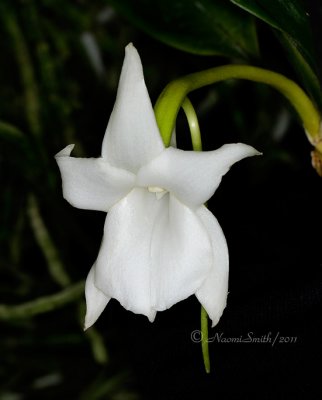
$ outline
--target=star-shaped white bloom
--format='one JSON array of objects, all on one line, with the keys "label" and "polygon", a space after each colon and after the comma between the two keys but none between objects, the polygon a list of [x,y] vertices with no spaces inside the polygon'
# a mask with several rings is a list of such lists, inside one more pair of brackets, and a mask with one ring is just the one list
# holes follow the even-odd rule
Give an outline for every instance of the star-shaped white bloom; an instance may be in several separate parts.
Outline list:
[{"label": "star-shaped white bloom", "polygon": [[121,74],[116,101],[104,137],[101,157],[87,159],[69,157],[74,145],[69,145],[56,155],[62,178],[64,198],[74,206],[80,208],[107,212],[103,238],[99,254],[87,277],[85,290],[87,307],[85,329],[93,325],[111,298],[115,298],[127,309],[139,314],[144,314],[153,322],[157,311],[163,311],[194,293],[212,320],[213,326],[217,323],[226,305],[228,285],[228,250],[224,235],[216,219],[203,204],[212,196],[220,183],[222,177],[234,163],[245,157],[260,154],[253,148],[242,143],[224,145],[218,150],[207,152],[184,151],[171,147],[165,149],[158,129],[150,99],[145,85],[140,58],[133,44],[126,46],[126,54]]}]

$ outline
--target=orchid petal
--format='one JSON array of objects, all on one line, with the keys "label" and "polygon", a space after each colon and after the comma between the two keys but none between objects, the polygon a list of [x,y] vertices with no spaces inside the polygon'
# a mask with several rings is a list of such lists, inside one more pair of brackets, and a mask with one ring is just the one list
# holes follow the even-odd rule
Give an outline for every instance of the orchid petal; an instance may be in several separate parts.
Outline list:
[{"label": "orchid petal", "polygon": [[85,288],[86,306],[86,312],[84,328],[85,330],[94,324],[105,308],[109,301],[111,297],[108,297],[101,291],[96,287],[94,282],[95,278],[95,264],[91,269],[87,277],[86,282]]},{"label": "orchid petal", "polygon": [[159,215],[154,227],[151,244],[151,257],[154,262],[151,277],[151,286],[153,289],[153,305],[156,310],[161,311],[186,298],[195,293],[210,271],[213,261],[213,257],[209,235],[197,215],[188,207],[183,204],[170,194],[163,197],[165,205]]},{"label": "orchid petal", "polygon": [[192,207],[198,207],[204,203],[212,196],[219,185],[223,175],[227,173],[231,166],[236,162],[246,157],[261,154],[252,147],[241,143],[235,144],[227,144],[214,151],[204,152],[187,151],[171,148],[167,148],[157,157],[148,164],[140,169],[138,173],[138,186],[148,187],[152,185],[161,187],[175,194],[179,200]]},{"label": "orchid petal", "polygon": [[228,290],[229,260],[226,240],[222,230],[217,220],[213,215],[206,207],[202,206],[196,212],[209,234],[211,242],[213,254],[213,264],[210,273],[196,293],[196,296],[207,312],[212,321],[212,327],[214,327],[218,322],[226,305]]},{"label": "orchid petal", "polygon": [[129,172],[112,166],[101,158],[75,158],[69,156],[74,146],[70,144],[55,156],[61,173],[63,186],[63,195],[66,200],[75,207],[93,210],[103,211],[107,212],[110,208],[113,205],[127,194],[133,188],[135,181],[135,176]]},{"label": "orchid petal", "polygon": [[136,49],[130,43],[126,48],[126,53],[119,83],[117,97],[107,128],[103,142],[102,149],[102,157],[106,159],[114,166],[125,169],[132,172],[136,172],[139,168],[157,156],[164,148],[155,117],[147,89],[145,85],[141,61]]},{"label": "orchid petal", "polygon": [[152,322],[156,312],[165,309],[193,294],[202,283],[209,272],[212,264],[212,251],[208,234],[200,220],[191,210],[169,194],[165,195],[158,201],[156,195],[144,189],[136,188],[125,198],[114,206],[107,216],[104,231],[104,237],[96,264],[95,285],[109,297],[115,298],[127,309],[136,313],[145,314]]}]

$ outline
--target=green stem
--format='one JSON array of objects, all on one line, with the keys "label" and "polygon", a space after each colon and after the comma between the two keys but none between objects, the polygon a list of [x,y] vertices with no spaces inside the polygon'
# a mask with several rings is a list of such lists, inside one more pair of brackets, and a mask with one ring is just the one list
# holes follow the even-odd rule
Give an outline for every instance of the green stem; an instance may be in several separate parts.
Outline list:
[{"label": "green stem", "polygon": [[[98,332],[94,326],[92,326],[84,332],[84,333],[90,344],[93,356],[96,362],[103,365],[109,363],[109,355],[104,342],[102,335]],[[86,310],[86,304],[85,299],[79,302],[78,310],[79,310],[80,321],[82,321],[82,329]]]},{"label": "green stem", "polygon": [[17,319],[22,318],[28,318],[36,315],[45,313],[54,310],[63,306],[68,303],[72,302],[79,299],[83,295],[84,289],[84,281],[72,285],[58,293],[52,295],[41,297],[31,301],[18,305],[0,305],[0,319],[5,320]]},{"label": "green stem", "polygon": [[176,80],[167,85],[157,100],[155,107],[155,114],[162,138],[166,146],[169,146],[171,136],[175,123],[178,112],[188,93],[199,88],[229,79],[244,79],[270,85],[282,93],[291,103],[300,117],[309,140],[321,153],[322,151],[322,136],[320,130],[320,115],[310,99],[305,93],[296,83],[280,74],[264,69],[251,66],[241,65],[229,65],[214,68],[191,74]]},{"label": "green stem", "polygon": [[[194,151],[202,151],[202,143],[200,129],[197,116],[194,108],[190,100],[186,97],[182,103],[182,107],[184,111],[189,125],[191,138],[192,142],[192,146]],[[208,316],[206,311],[202,305],[201,308],[201,342],[203,359],[206,373],[210,373],[210,359],[209,354],[208,331]]]},{"label": "green stem", "polygon": [[[64,267],[54,243],[47,229],[40,212],[38,202],[35,196],[30,194],[28,198],[27,212],[35,238],[47,262],[49,272],[54,281],[62,287],[70,286],[71,280]],[[9,314],[10,318],[25,317],[24,313],[30,316],[49,311],[73,300],[68,295],[68,288],[66,290],[57,295],[45,297],[26,303],[16,306],[0,306],[0,320],[1,318],[1,311],[3,315]],[[99,332],[93,326],[90,331],[86,336],[89,340],[94,358],[99,363],[104,364],[108,362],[108,356],[103,339]],[[80,301],[81,307],[85,308],[84,301]],[[82,290],[84,286],[82,283]],[[84,319],[82,315],[82,321]]]},{"label": "green stem", "polygon": [[1,4],[0,11],[3,16],[2,20],[12,41],[13,48],[20,74],[22,84],[24,89],[26,117],[32,134],[37,138],[41,136],[40,113],[40,107],[38,89],[34,72],[31,58],[25,39],[13,10],[12,11],[11,6],[6,7],[5,5]]},{"label": "green stem", "polygon": [[209,353],[208,332],[208,316],[206,311],[202,305],[201,307],[201,341],[202,351],[205,369],[207,373],[210,373],[210,361]]},{"label": "green stem", "polygon": [[191,102],[187,96],[182,103],[182,107],[184,111],[189,125],[191,138],[192,142],[192,146],[194,151],[202,151],[202,143],[201,138],[200,129],[197,116],[194,108]]},{"label": "green stem", "polygon": [[47,262],[48,269],[51,276],[60,286],[65,287],[69,285],[71,281],[68,275],[65,270],[62,262],[55,246],[46,227],[44,222],[40,213],[38,202],[34,195],[28,195],[27,211],[31,227],[33,231],[36,240]]},{"label": "green stem", "polygon": [[4,136],[7,137],[11,138],[14,140],[24,140],[24,135],[20,130],[20,129],[13,125],[9,123],[2,121],[0,121],[0,137]]}]

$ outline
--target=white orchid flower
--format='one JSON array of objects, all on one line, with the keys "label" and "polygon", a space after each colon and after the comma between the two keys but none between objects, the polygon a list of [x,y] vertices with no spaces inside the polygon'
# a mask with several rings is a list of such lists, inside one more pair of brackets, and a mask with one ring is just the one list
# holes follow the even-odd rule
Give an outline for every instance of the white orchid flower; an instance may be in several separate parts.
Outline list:
[{"label": "white orchid flower", "polygon": [[195,293],[211,319],[213,327],[217,323],[226,305],[228,285],[228,251],[225,237],[216,219],[203,204],[213,195],[223,176],[234,163],[246,157],[260,154],[253,148],[242,143],[224,145],[218,150],[206,152],[183,151],[172,147],[165,148],[160,135],[151,103],[145,84],[140,57],[133,45],[129,44],[126,49],[116,100],[105,134],[100,158],[79,158],[69,157],[74,145],[69,145],[56,155],[62,178],[64,198],[74,207],[107,212],[102,243],[98,256],[87,277],[85,291],[87,307],[85,329],[94,324],[111,298],[117,299],[127,310],[146,315],[152,323],[157,312],[168,308]]}]

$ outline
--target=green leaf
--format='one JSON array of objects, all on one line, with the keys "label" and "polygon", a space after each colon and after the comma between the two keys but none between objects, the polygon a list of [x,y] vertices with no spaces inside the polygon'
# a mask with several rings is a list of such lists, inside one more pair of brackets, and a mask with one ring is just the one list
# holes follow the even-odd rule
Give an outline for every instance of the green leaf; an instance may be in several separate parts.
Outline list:
[{"label": "green leaf", "polygon": [[318,70],[315,53],[313,45],[313,39],[308,12],[305,9],[301,0],[286,1],[282,0],[232,0],[230,1],[268,24],[276,30],[277,36],[284,47],[291,63],[298,75],[304,86],[321,109],[322,107],[321,87],[316,72]]},{"label": "green leaf", "polygon": [[258,55],[257,37],[254,22],[252,17],[242,12],[225,0],[200,0],[196,1],[178,0],[136,0],[110,0],[112,4],[118,12],[128,18],[132,23],[160,41],[179,49],[195,54],[206,55],[218,55],[242,58],[254,58]]},{"label": "green leaf", "polygon": [[308,62],[286,34],[281,31],[278,35],[280,41],[284,47],[287,53],[289,59],[293,67],[300,79],[304,87],[310,95],[315,102],[319,109],[322,110],[322,104],[321,85],[317,75],[311,67]]}]

